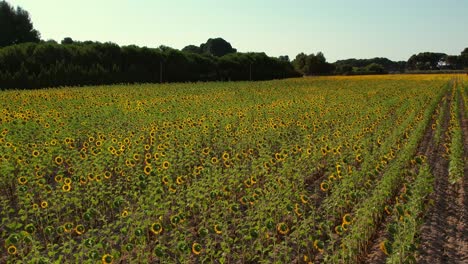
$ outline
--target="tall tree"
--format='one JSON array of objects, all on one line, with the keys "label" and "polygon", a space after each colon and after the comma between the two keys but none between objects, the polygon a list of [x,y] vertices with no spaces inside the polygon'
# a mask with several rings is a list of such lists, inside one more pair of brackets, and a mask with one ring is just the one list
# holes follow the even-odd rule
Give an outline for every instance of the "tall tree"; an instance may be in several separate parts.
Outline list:
[{"label": "tall tree", "polygon": [[61,44],[73,44],[74,42],[72,38],[70,37],[65,37],[61,42]]},{"label": "tall tree", "polygon": [[40,38],[40,33],[34,29],[31,21],[28,12],[20,7],[17,7],[16,10],[8,3],[5,1],[0,1],[0,47],[12,45],[27,42],[39,42]]},{"label": "tall tree", "polygon": [[461,62],[466,69],[468,66],[468,47],[464,49],[461,53],[460,57]]},{"label": "tall tree", "polygon": [[434,70],[438,69],[438,65],[441,60],[447,56],[447,54],[443,53],[425,52],[423,52],[416,55],[412,55],[410,58],[407,63],[407,68],[411,70]]},{"label": "tall tree", "polygon": [[221,38],[213,38],[215,39],[210,38],[205,44],[201,44],[200,48],[203,52],[204,53],[212,55],[217,57],[221,57],[227,54],[237,52],[237,50],[233,48],[232,47],[230,43],[225,40]]},{"label": "tall tree", "polygon": [[193,45],[189,45],[185,47],[181,50],[184,52],[189,52],[198,54],[202,54],[203,53],[201,48],[197,46]]},{"label": "tall tree", "polygon": [[325,55],[321,52],[316,53],[318,54],[313,54],[307,55],[303,53],[298,54],[295,59],[292,63],[295,69],[304,75],[324,75],[332,73],[335,67],[331,64],[326,62]]}]

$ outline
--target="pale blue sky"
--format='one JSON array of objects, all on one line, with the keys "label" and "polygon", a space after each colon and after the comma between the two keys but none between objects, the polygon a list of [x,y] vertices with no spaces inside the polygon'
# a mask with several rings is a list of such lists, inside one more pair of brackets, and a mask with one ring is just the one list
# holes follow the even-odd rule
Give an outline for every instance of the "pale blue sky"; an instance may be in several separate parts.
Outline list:
[{"label": "pale blue sky", "polygon": [[289,55],[292,60],[299,52],[312,53],[323,52],[328,61],[333,62],[338,59],[355,58],[387,57],[393,60],[406,60],[414,53],[425,51],[435,51],[458,55],[468,44],[468,0],[288,0],[242,0],[232,1],[210,0],[17,0],[6,0],[13,5],[18,5],[29,11],[34,25],[41,33],[43,39],[54,39],[59,41],[68,36],[76,40],[94,40],[103,42],[110,41],[120,45],[135,44],[141,46],[156,47],[162,44],[180,49],[189,44],[199,44],[211,37],[223,37],[241,52],[254,51],[265,51],[269,56]]}]

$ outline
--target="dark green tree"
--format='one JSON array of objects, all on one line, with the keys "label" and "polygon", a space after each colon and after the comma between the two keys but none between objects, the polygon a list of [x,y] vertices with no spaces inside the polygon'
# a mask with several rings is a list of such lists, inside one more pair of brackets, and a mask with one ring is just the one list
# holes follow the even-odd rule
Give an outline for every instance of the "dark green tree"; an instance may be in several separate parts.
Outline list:
[{"label": "dark green tree", "polygon": [[290,59],[288,55],[281,55],[283,56],[279,56],[278,58],[280,61],[289,62],[290,62]]},{"label": "dark green tree", "polygon": [[0,47],[12,45],[27,42],[39,42],[40,38],[40,33],[34,29],[31,21],[28,12],[20,7],[17,7],[16,10],[8,3],[5,1],[0,1]]},{"label": "dark green tree", "polygon": [[343,60],[339,60],[334,63],[337,70],[337,74],[346,74],[347,71],[343,71],[343,67],[350,66],[353,68],[363,68],[373,63],[379,64],[383,66],[386,72],[405,72],[406,61],[392,61],[386,58],[380,57],[368,59],[354,59],[354,58]]},{"label": "dark green tree", "polygon": [[305,70],[307,55],[304,53],[299,53],[296,57],[292,62],[292,64],[295,69],[295,70],[304,75],[306,74],[306,68]]},{"label": "dark green tree", "polygon": [[371,63],[365,67],[365,71],[366,71],[373,74],[381,74],[385,73],[385,70],[383,66],[379,64],[375,63]]},{"label": "dark green tree", "polygon": [[447,56],[447,54],[443,53],[425,52],[423,52],[416,55],[412,55],[408,61],[407,62],[407,68],[411,70],[435,70],[439,69],[438,64],[441,60]]},{"label": "dark green tree", "polygon": [[334,70],[334,66],[331,64],[326,62],[325,55],[321,52],[316,53],[318,54],[313,54],[307,55],[303,53],[299,53],[296,57],[292,64],[294,66],[295,70],[299,72],[304,75],[324,75],[331,74]]},{"label": "dark green tree", "polygon": [[73,39],[69,37],[65,37],[61,42],[61,44],[65,44],[64,45],[68,44],[72,44],[74,43]]},{"label": "dark green tree", "polygon": [[463,67],[468,68],[468,47],[466,48],[462,51],[460,56],[460,60],[463,66]]},{"label": "dark green tree", "polygon": [[337,66],[336,64],[335,74],[344,75],[348,75],[352,73],[353,71],[353,67],[351,65],[347,64],[338,64]]},{"label": "dark green tree", "polygon": [[230,43],[225,40],[221,38],[209,38],[205,44],[201,44],[200,49],[201,49],[203,53],[211,55],[218,57],[221,57],[228,54],[237,52],[237,50],[233,48],[232,47]]},{"label": "dark green tree", "polygon": [[203,52],[201,48],[197,46],[193,45],[189,45],[185,47],[181,50],[184,52],[189,52],[198,54],[202,54]]}]

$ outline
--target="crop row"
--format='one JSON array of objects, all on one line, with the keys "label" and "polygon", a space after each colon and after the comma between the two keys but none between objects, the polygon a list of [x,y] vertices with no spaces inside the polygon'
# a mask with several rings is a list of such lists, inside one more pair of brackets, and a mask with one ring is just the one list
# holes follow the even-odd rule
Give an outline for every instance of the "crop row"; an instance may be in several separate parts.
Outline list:
[{"label": "crop row", "polygon": [[389,204],[403,184],[401,170],[408,168],[425,128],[445,91],[449,76],[383,76],[377,77],[335,77],[259,82],[181,84],[49,89],[39,91],[1,92],[0,182],[0,239],[4,250],[0,262],[28,261],[103,262],[217,262],[221,263],[242,262],[277,263],[352,260],[362,251]]}]

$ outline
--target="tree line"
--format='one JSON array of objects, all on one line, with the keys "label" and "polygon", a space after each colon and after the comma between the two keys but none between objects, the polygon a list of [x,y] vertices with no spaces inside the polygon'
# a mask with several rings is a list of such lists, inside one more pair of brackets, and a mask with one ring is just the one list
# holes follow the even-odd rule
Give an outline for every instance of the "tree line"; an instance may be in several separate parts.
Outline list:
[{"label": "tree line", "polygon": [[424,52],[411,56],[407,62],[401,61],[395,62],[385,58],[339,60],[334,63],[327,62],[323,53],[310,54],[300,53],[291,62],[288,56],[270,57],[263,52],[240,53],[222,38],[211,38],[199,45],[189,45],[180,50],[164,46],[156,48],[140,47],[134,45],[122,46],[112,43],[103,43],[91,41],[75,41],[69,37],[64,38],[60,44],[53,40],[44,41],[40,39],[40,33],[34,28],[27,11],[19,7],[14,8],[3,0],[0,4],[0,89],[22,89],[61,86],[94,85],[119,83],[172,82],[264,80],[313,75],[346,75],[395,73],[409,71],[422,71],[442,69],[459,69],[468,68],[468,47],[458,55],[449,55],[442,53]]},{"label": "tree line", "polygon": [[125,46],[121,47],[113,43],[88,42],[84,43],[60,44],[43,42],[45,43],[24,43],[5,47],[0,49],[0,85],[1,89],[18,88],[35,88],[56,86],[89,85],[111,84],[115,83],[180,82],[242,80],[263,80],[294,77],[298,77],[297,73],[289,63],[276,58],[269,57],[264,53],[233,53],[218,57],[211,55],[204,55],[181,51],[167,47],[152,48],[132,46]]}]

